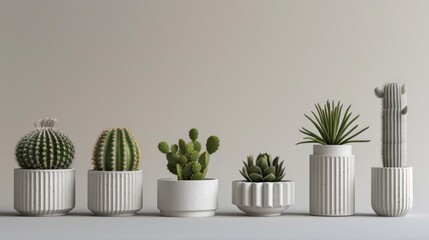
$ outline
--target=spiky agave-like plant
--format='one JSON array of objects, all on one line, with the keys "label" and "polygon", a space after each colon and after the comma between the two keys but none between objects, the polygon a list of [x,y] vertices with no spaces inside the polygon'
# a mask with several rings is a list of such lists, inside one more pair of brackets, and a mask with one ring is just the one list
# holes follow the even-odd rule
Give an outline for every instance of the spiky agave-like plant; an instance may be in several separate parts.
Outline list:
[{"label": "spiky agave-like plant", "polygon": [[21,168],[26,169],[67,169],[71,164],[74,157],[74,146],[69,137],[59,130],[54,127],[57,119],[51,118],[46,118],[34,123],[36,129],[22,137],[17,144],[15,153],[17,161]]},{"label": "spiky agave-like plant", "polygon": [[134,171],[139,170],[140,149],[135,138],[129,129],[123,128],[118,128],[114,129],[110,128],[104,130],[100,135],[96,143],[93,151],[92,162],[94,170],[103,171]]},{"label": "spiky agave-like plant", "polygon": [[218,136],[210,136],[206,142],[206,150],[200,154],[202,148],[201,144],[198,140],[198,129],[192,128],[189,132],[189,136],[191,141],[187,143],[182,139],[178,140],[178,144],[174,144],[170,147],[167,142],[163,141],[158,144],[158,149],[165,154],[168,162],[167,167],[169,171],[177,176],[178,180],[200,180],[204,179],[207,173],[210,156],[218,150],[220,143]]},{"label": "spiky agave-like plant", "polygon": [[296,144],[313,143],[318,143],[324,145],[340,145],[357,142],[368,142],[371,140],[355,140],[354,138],[369,128],[369,126],[362,129],[356,132],[354,131],[358,128],[358,124],[352,127],[351,126],[359,116],[351,117],[352,113],[350,112],[351,104],[346,110],[344,114],[342,114],[343,106],[339,101],[336,105],[333,100],[331,104],[329,99],[323,108],[318,103],[314,105],[318,113],[311,112],[315,119],[313,119],[304,113],[305,117],[311,121],[316,128],[319,134],[317,134],[303,127],[299,131],[305,135],[306,135],[305,140]]},{"label": "spiky agave-like plant", "polygon": [[257,157],[254,163],[254,157],[251,155],[247,157],[247,163],[243,161],[244,166],[240,172],[243,177],[249,182],[277,182],[282,180],[285,175],[285,167],[283,167],[284,161],[279,162],[279,158],[278,156],[273,159],[270,154],[264,153],[265,154],[260,153]]}]

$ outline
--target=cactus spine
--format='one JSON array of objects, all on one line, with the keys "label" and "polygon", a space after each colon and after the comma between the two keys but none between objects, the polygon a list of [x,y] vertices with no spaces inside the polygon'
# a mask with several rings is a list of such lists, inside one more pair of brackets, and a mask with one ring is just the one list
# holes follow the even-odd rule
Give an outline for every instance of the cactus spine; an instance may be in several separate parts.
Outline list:
[{"label": "cactus spine", "polygon": [[69,137],[59,130],[54,127],[57,119],[46,118],[34,123],[36,129],[22,137],[17,144],[15,153],[17,161],[21,168],[26,169],[67,169],[71,164],[74,157],[74,146]]},{"label": "cactus spine", "polygon": [[216,136],[211,136],[207,139],[206,146],[206,151],[200,154],[202,148],[201,144],[198,140],[198,130],[194,128],[189,131],[189,136],[191,141],[187,143],[182,139],[178,140],[178,144],[174,144],[170,146],[167,142],[163,141],[158,144],[158,148],[160,152],[165,154],[168,162],[167,167],[169,171],[177,176],[178,180],[201,180],[205,178],[208,168],[210,155],[217,151],[219,147],[219,138]]},{"label": "cactus spine", "polygon": [[117,128],[115,129],[105,129],[98,138],[93,151],[92,163],[95,170],[102,171],[134,171],[139,169],[140,150],[136,141],[132,133],[127,128]]},{"label": "cactus spine", "polygon": [[382,118],[382,149],[383,167],[403,167],[406,163],[406,114],[408,109],[405,104],[406,96],[406,85],[401,85],[397,83],[389,83],[384,86],[383,90],[376,88],[375,91],[376,96],[383,99]]}]

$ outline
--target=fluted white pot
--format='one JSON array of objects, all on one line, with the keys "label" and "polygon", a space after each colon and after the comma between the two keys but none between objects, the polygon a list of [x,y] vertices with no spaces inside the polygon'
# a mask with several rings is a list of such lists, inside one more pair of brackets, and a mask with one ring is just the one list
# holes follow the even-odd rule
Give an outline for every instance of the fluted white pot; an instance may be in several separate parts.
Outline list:
[{"label": "fluted white pot", "polygon": [[181,217],[206,217],[215,215],[215,210],[217,209],[218,195],[218,179],[190,180],[183,180],[179,181],[174,179],[158,179],[157,188],[157,206],[162,216]]},{"label": "fluted white pot", "polygon": [[53,216],[64,215],[74,208],[75,204],[75,169],[43,170],[23,169],[19,168],[14,170],[14,208],[23,215],[38,216]]},{"label": "fluted white pot", "polygon": [[322,216],[346,216],[353,215],[355,211],[355,159],[352,153],[351,145],[313,145],[313,155],[310,155],[310,214]]},{"label": "fluted white pot", "polygon": [[142,207],[143,201],[142,196],[143,192],[142,179],[142,170],[136,171],[102,171],[88,170],[88,209],[92,211],[94,214],[104,216],[127,216],[136,214]]},{"label": "fluted white pot", "polygon": [[376,214],[383,216],[396,217],[405,216],[412,207],[413,203],[413,167],[373,167],[371,175],[371,199],[372,207]]},{"label": "fluted white pot", "polygon": [[235,181],[232,182],[232,203],[248,215],[261,216],[277,216],[288,209],[290,205],[294,204],[295,200],[295,183],[288,180],[276,182],[257,182]]}]

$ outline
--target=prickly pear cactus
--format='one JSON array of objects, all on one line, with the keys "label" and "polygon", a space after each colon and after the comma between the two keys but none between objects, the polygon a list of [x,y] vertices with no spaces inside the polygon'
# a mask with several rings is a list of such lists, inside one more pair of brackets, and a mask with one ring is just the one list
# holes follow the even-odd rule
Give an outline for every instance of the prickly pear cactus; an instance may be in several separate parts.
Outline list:
[{"label": "prickly pear cactus", "polygon": [[243,161],[244,166],[240,172],[243,177],[249,182],[277,182],[282,180],[285,175],[285,169],[283,166],[284,161],[279,162],[279,157],[273,158],[268,153],[261,154],[257,155],[256,162],[254,162],[254,158],[251,154],[247,159],[247,163]]},{"label": "prickly pear cactus", "polygon": [[105,129],[99,137],[95,145],[93,152],[92,162],[94,170],[103,171],[135,171],[139,169],[140,150],[134,136],[131,131],[125,128],[118,128],[114,129]]},{"label": "prickly pear cactus", "polygon": [[383,167],[400,167],[405,166],[406,162],[406,115],[408,109],[406,103],[406,95],[407,89],[405,84],[401,85],[397,83],[389,83],[384,86],[383,90],[376,88],[375,91],[376,96],[383,99],[382,116],[382,149]]},{"label": "prickly pear cactus", "polygon": [[22,137],[17,144],[15,153],[17,161],[21,168],[26,169],[67,169],[71,164],[74,157],[74,146],[69,137],[59,130],[54,127],[56,119],[46,118],[34,123],[36,129]]},{"label": "prickly pear cactus", "polygon": [[205,178],[208,168],[210,155],[216,152],[220,146],[219,138],[215,136],[211,136],[207,139],[206,146],[206,151],[199,153],[203,150],[201,144],[198,140],[198,130],[194,128],[189,131],[189,136],[191,141],[187,143],[182,139],[178,140],[178,144],[174,144],[170,146],[167,142],[163,141],[158,144],[158,149],[165,154],[168,162],[167,167],[169,171],[177,176],[179,180],[201,180]]}]

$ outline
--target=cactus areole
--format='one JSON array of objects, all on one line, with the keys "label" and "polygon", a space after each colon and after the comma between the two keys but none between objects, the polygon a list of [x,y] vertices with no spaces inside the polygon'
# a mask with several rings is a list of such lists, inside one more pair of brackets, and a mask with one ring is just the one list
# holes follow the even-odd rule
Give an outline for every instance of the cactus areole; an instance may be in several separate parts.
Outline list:
[{"label": "cactus areole", "polygon": [[202,152],[202,146],[198,139],[198,130],[194,128],[189,131],[189,137],[191,141],[187,143],[182,139],[178,140],[178,144],[174,144],[170,146],[167,142],[163,141],[158,144],[158,148],[160,152],[166,154],[167,163],[167,167],[170,172],[176,175],[178,180],[203,180],[207,173],[210,155],[214,153],[218,150],[220,143],[218,136],[210,136],[206,142],[206,151]]},{"label": "cactus areole", "polygon": [[383,90],[376,88],[375,91],[376,96],[383,99],[382,104],[382,149],[383,167],[403,167],[406,163],[406,116],[408,108],[405,102],[407,89],[405,84],[401,85],[397,83],[389,83],[384,86]]},{"label": "cactus areole", "polygon": [[57,119],[50,118],[46,118],[34,123],[36,129],[22,137],[17,144],[15,153],[19,166],[24,169],[68,169],[74,158],[74,146],[69,137],[59,130],[54,127]]}]

